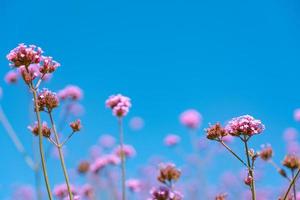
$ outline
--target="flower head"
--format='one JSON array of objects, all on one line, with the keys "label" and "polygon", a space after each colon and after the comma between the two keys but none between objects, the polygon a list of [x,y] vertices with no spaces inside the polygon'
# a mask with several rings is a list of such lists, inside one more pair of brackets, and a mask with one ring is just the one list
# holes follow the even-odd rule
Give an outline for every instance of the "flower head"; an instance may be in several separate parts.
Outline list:
[{"label": "flower head", "polygon": [[98,173],[100,171],[105,167],[109,165],[118,165],[120,162],[120,158],[113,154],[107,154],[109,155],[105,155],[100,157],[96,159],[94,163],[91,164],[90,168],[91,172],[96,173]]},{"label": "flower head", "polygon": [[4,79],[7,84],[12,84],[17,82],[19,75],[16,71],[10,71],[5,75]]},{"label": "flower head", "polygon": [[[51,130],[48,126],[46,122],[43,122],[42,125],[41,130],[42,128],[42,134],[43,136],[48,138],[48,136],[49,138],[51,134]],[[36,136],[40,135],[39,134],[39,129],[38,124],[36,121],[35,124],[32,126],[28,126],[28,129]]]},{"label": "flower head", "polygon": [[170,134],[166,136],[164,140],[164,144],[169,147],[171,147],[175,146],[180,142],[181,138],[177,135],[173,134]]},{"label": "flower head", "polygon": [[37,47],[34,45],[30,45],[28,46],[24,44],[19,44],[19,46],[10,51],[11,52],[7,55],[7,59],[11,62],[11,66],[16,67],[24,66],[28,67],[31,64],[36,64],[40,62],[42,58],[41,54],[43,53],[41,49],[42,48]]},{"label": "flower head", "polygon": [[291,154],[290,155],[286,155],[282,163],[284,166],[290,169],[294,170],[300,167],[300,162],[299,157],[295,156],[297,155]]},{"label": "flower head", "polygon": [[229,121],[227,126],[226,127],[227,132],[231,135],[233,136],[237,136],[241,135],[250,136],[257,134],[259,134],[264,131],[265,128],[261,121],[256,119],[253,117],[249,115],[244,115],[233,119]]},{"label": "flower head", "polygon": [[127,115],[131,106],[131,103],[130,98],[127,97],[120,94],[116,95],[113,95],[109,97],[106,101],[106,105],[107,107],[112,109],[114,115],[118,117],[122,117]]},{"label": "flower head", "polygon": [[73,132],[77,132],[81,130],[82,127],[81,122],[79,119],[75,121],[71,123],[70,122],[70,126]]},{"label": "flower head", "polygon": [[167,164],[162,164],[160,165],[160,169],[159,174],[157,178],[161,183],[173,182],[177,181],[180,177],[181,175],[181,171],[178,169],[177,169],[175,165],[171,163],[165,163]]},{"label": "flower head", "polygon": [[78,173],[80,174],[84,174],[88,172],[90,168],[90,163],[87,161],[81,161],[78,166],[77,169]]},{"label": "flower head", "polygon": [[58,92],[58,95],[61,100],[78,100],[82,98],[83,96],[83,91],[77,86],[73,85],[69,85],[67,86],[63,89]]},{"label": "flower head", "polygon": [[140,192],[141,190],[142,185],[140,180],[136,179],[130,179],[126,181],[126,185],[129,190],[133,192]]},{"label": "flower head", "polygon": [[42,111],[46,110],[50,112],[59,105],[59,100],[56,93],[52,92],[51,91],[47,89],[44,89],[39,92],[38,93],[37,103],[39,107],[39,110]]},{"label": "flower head", "polygon": [[271,159],[273,155],[273,150],[271,146],[269,145],[264,146],[266,145],[262,146],[262,149],[259,153],[260,158],[265,161],[267,161]]},{"label": "flower head", "polygon": [[216,123],[215,125],[210,125],[210,127],[206,129],[205,130],[207,135],[206,137],[211,140],[220,140],[224,137],[228,135],[228,134],[225,128],[222,127],[220,123]]},{"label": "flower head", "polygon": [[58,66],[59,68],[60,64],[52,59],[52,57],[42,57],[41,62],[41,64],[39,70],[42,74],[46,74],[53,73],[57,68]]},{"label": "flower head", "polygon": [[192,129],[196,129],[200,126],[202,121],[202,117],[200,113],[196,110],[194,109],[190,109],[185,111],[180,115],[180,122],[185,126]]},{"label": "flower head", "polygon": [[161,186],[157,188],[153,188],[150,192],[151,196],[152,197],[148,199],[151,200],[182,200],[183,198],[183,197],[179,192],[170,190],[169,188],[164,186]]}]

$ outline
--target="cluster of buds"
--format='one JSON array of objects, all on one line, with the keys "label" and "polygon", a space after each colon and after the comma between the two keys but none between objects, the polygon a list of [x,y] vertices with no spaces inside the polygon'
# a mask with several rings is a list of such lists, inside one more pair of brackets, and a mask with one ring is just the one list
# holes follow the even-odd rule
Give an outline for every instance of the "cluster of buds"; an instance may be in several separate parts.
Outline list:
[{"label": "cluster of buds", "polygon": [[151,197],[147,200],[181,200],[183,199],[183,195],[179,192],[174,190],[173,183],[177,181],[180,177],[181,175],[181,171],[176,168],[174,164],[168,163],[166,164],[161,164],[159,174],[157,178],[159,182],[161,182],[163,185],[159,187],[155,188],[154,188],[150,191]]},{"label": "cluster of buds", "polygon": [[[42,135],[47,138],[49,138],[51,134],[51,130],[48,126],[46,122],[43,122],[41,128]],[[39,134],[39,127],[37,122],[32,126],[28,126],[28,129],[36,136],[40,135]]]},{"label": "cluster of buds", "polygon": [[265,145],[267,146],[262,146],[262,149],[259,153],[260,158],[265,161],[267,161],[271,159],[273,155],[273,150],[271,146],[269,145]]},{"label": "cluster of buds", "polygon": [[79,119],[78,120],[71,122],[69,126],[70,126],[73,132],[77,132],[81,130],[82,127],[81,122]]},{"label": "cluster of buds", "polygon": [[153,188],[150,192],[151,196],[148,200],[182,200],[183,198],[182,194],[178,193],[180,192],[169,190],[171,189],[165,186],[161,186],[157,188]]},{"label": "cluster of buds", "polygon": [[234,136],[238,136],[242,135],[250,137],[256,134],[259,134],[264,131],[265,128],[261,121],[256,119],[253,117],[249,115],[244,115],[233,119],[229,121],[227,126],[226,127],[227,132],[231,135]]},{"label": "cluster of buds", "polygon": [[[19,73],[22,77],[26,84],[30,84],[36,77],[40,77],[41,79],[45,79],[49,75],[55,71],[60,64],[52,59],[52,57],[42,56],[43,52],[41,48],[37,47],[34,45],[30,45],[28,46],[24,44],[20,44],[19,46],[10,51],[10,52],[7,56],[8,61],[9,59],[11,67],[17,68]],[[8,83],[12,83],[16,81],[17,75],[18,73],[14,72],[7,75],[5,79],[6,79]]]},{"label": "cluster of buds", "polygon": [[127,115],[131,106],[131,103],[130,98],[127,97],[120,94],[116,95],[113,95],[109,97],[106,101],[106,105],[107,107],[112,109],[113,114],[118,117],[122,117]]},{"label": "cluster of buds", "polygon": [[219,140],[217,141],[223,140],[221,139],[229,134],[227,133],[225,128],[222,127],[220,123],[216,123],[215,125],[210,125],[210,127],[206,129],[205,128],[206,133],[206,137],[211,140]]},{"label": "cluster of buds", "polygon": [[37,103],[39,112],[40,111],[45,111],[50,112],[59,105],[59,100],[57,94],[47,89],[44,89],[39,92],[38,91]]},{"label": "cluster of buds", "polygon": [[181,175],[181,171],[178,169],[177,169],[175,165],[171,163],[166,163],[168,164],[161,164],[159,174],[157,178],[159,182],[163,183],[164,184],[168,183],[175,182],[179,179]]},{"label": "cluster of buds", "polygon": [[286,155],[282,163],[284,166],[292,170],[298,169],[300,166],[300,161],[299,157],[293,154],[289,154],[291,155]]}]

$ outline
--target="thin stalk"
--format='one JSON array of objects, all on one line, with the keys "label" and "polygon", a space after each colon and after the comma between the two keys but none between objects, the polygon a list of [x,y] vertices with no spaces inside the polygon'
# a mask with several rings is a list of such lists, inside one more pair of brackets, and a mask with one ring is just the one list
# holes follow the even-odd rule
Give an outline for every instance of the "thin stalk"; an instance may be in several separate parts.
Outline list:
[{"label": "thin stalk", "polygon": [[67,187],[70,199],[71,200],[73,200],[73,195],[71,189],[68,175],[64,159],[64,156],[62,150],[62,146],[60,144],[58,133],[57,133],[55,124],[53,118],[52,113],[48,111],[53,131],[55,136],[56,144],[58,144],[57,147],[59,154],[60,159],[65,179],[65,180]]},{"label": "thin stalk", "polygon": [[123,128],[122,117],[119,117],[118,120],[119,131],[120,143],[121,155],[120,153],[121,159],[121,163],[122,179],[122,200],[125,200],[126,198],[126,188],[125,184],[126,178],[125,159],[124,150],[124,139]]},{"label": "thin stalk", "polygon": [[44,180],[45,182],[48,195],[49,200],[52,200],[53,198],[51,192],[51,190],[48,176],[47,171],[46,164],[44,156],[43,142],[42,127],[40,114],[39,109],[39,107],[37,103],[37,93],[36,88],[35,90],[32,86],[30,87],[33,94],[34,102],[35,106],[35,110],[36,116],[38,123],[39,141],[40,156],[41,158],[42,168],[44,176]]},{"label": "thin stalk", "polygon": [[249,174],[252,178],[251,184],[250,187],[252,195],[252,200],[256,200],[255,184],[253,171],[253,167],[251,167],[250,157],[249,154],[248,142],[245,137],[243,141],[245,146],[245,151],[247,159],[247,162]]},{"label": "thin stalk", "polygon": [[293,185],[295,185],[296,180],[298,177],[300,173],[300,169],[298,169],[297,173],[295,175],[292,179],[292,181],[291,181],[289,186],[284,196],[283,200],[286,200],[291,189],[292,189]]},{"label": "thin stalk", "polygon": [[235,157],[245,166],[248,168],[248,166],[235,152],[221,140],[219,142],[234,156]]},{"label": "thin stalk", "polygon": [[[293,184],[293,188],[294,200],[298,199],[297,198],[296,195],[297,197],[296,192],[296,184],[297,183]],[[293,179],[295,175],[294,170],[294,169],[291,170],[292,176]]]},{"label": "thin stalk", "polygon": [[73,131],[67,138],[66,140],[65,138],[65,141],[61,143],[62,148],[70,139],[74,134],[76,132]]}]

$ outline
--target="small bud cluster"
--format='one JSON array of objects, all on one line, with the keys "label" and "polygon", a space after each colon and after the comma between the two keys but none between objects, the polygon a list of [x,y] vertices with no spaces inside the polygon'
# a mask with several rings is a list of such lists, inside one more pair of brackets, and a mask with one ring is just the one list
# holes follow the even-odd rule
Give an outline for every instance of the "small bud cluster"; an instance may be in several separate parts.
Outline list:
[{"label": "small bud cluster", "polygon": [[113,95],[109,97],[106,101],[106,105],[107,107],[112,109],[114,115],[118,117],[122,117],[127,115],[131,106],[130,98],[127,97],[120,94],[116,95]]},{"label": "small bud cluster", "polygon": [[291,155],[286,155],[282,163],[284,166],[292,170],[294,170],[300,167],[300,161],[299,157],[293,154],[289,154]]},{"label": "small bud cluster", "polygon": [[205,128],[206,133],[206,137],[211,140],[221,140],[224,136],[228,135],[228,134],[225,129],[225,128],[222,127],[220,123],[216,123],[215,125],[210,125],[210,127],[206,129]]},{"label": "small bud cluster", "polygon": [[47,89],[44,89],[40,91],[39,90],[37,100],[38,110],[40,111],[44,111],[51,112],[54,108],[58,107],[59,103],[59,100],[57,94]]},{"label": "small bud cluster", "polygon": [[[48,126],[46,122],[43,122],[41,128],[42,135],[47,138],[49,138],[51,134],[51,130]],[[35,124],[32,126],[28,126],[28,129],[36,136],[40,135],[39,134],[39,129],[38,124],[36,121]]]}]

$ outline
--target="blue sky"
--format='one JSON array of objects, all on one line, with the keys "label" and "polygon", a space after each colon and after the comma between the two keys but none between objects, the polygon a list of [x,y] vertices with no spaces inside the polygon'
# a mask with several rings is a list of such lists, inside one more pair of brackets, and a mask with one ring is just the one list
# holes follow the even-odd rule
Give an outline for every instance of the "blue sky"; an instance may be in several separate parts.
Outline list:
[{"label": "blue sky", "polygon": [[[132,98],[133,107],[128,118],[137,115],[142,116],[146,122],[146,128],[140,133],[132,133],[127,129],[126,141],[137,147],[138,157],[129,164],[132,175],[136,166],[146,161],[150,154],[164,154],[168,156],[171,153],[163,148],[161,140],[167,133],[174,132],[185,137],[185,131],[178,122],[179,113],[188,108],[197,108],[204,116],[204,123],[226,120],[242,114],[251,114],[263,121],[267,127],[265,133],[255,139],[252,144],[257,147],[262,143],[271,143],[277,150],[276,159],[280,160],[283,156],[284,148],[282,140],[282,131],[287,127],[293,126],[299,128],[298,124],[293,121],[292,113],[295,108],[300,107],[299,83],[300,63],[299,15],[300,5],[298,1],[270,0],[240,1],[236,0],[190,1],[120,1],[116,0],[108,1],[93,0],[89,1],[40,1],[0,0],[0,21],[1,25],[0,38],[0,73],[3,77],[9,69],[5,55],[19,43],[36,44],[42,47],[47,54],[52,56],[61,63],[61,67],[47,87],[57,91],[69,83],[78,85],[84,89],[85,95],[83,102],[86,112],[82,119],[85,125],[83,133],[73,138],[68,147],[72,153],[68,158],[68,165],[73,167],[79,158],[87,155],[89,146],[103,133],[116,133],[115,120],[104,106],[105,99],[111,94],[120,92]],[[28,103],[30,99],[25,88],[19,83],[17,87],[7,85],[2,81],[4,93],[1,103],[15,128],[28,148],[31,146],[29,133],[25,130],[28,124]],[[1,128],[0,141],[1,150],[0,184],[3,191],[11,184],[16,182],[25,183],[32,183],[34,178],[28,175],[28,169]],[[62,177],[54,171],[53,183],[61,181]],[[162,148],[153,148],[160,144]],[[0,192],[0,198],[6,193]],[[54,162],[49,166],[55,166]]]}]

